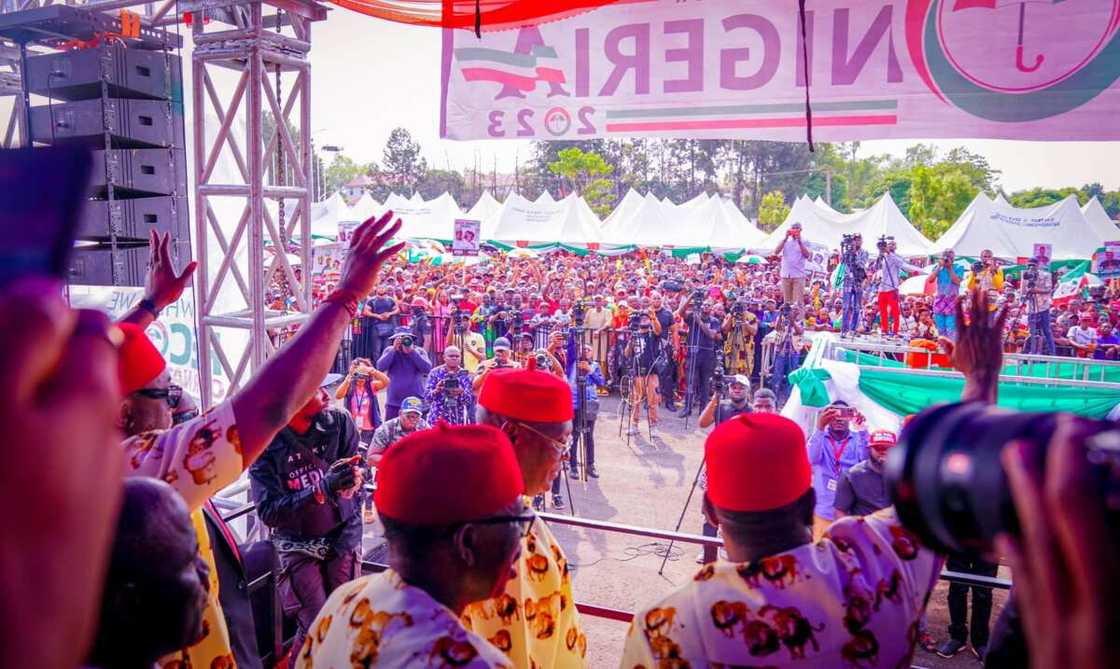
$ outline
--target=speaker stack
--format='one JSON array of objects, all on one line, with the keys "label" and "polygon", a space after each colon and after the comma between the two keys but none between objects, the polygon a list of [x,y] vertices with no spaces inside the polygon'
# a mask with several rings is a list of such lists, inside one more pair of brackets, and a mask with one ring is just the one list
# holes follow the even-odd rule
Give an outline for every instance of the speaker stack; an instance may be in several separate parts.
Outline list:
[{"label": "speaker stack", "polygon": [[[143,286],[148,258],[147,242],[150,230],[171,233],[173,256],[183,265],[190,257],[181,60],[172,50],[179,44],[175,35],[147,28],[131,38],[103,37],[120,34],[120,20],[100,12],[61,5],[0,15],[0,35],[19,41],[23,54],[24,112],[33,145],[80,144],[93,150],[94,173],[79,229],[79,246],[73,254],[69,282],[80,285]],[[63,47],[61,51],[32,56],[27,44]],[[30,94],[44,99],[32,106]]]}]

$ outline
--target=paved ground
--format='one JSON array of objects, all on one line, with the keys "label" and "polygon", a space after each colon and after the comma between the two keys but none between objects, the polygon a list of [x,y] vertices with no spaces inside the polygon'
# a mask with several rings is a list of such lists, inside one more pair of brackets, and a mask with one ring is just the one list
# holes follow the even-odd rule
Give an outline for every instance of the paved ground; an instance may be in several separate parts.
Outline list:
[{"label": "paved ground", "polygon": [[[661,429],[651,441],[646,434],[631,440],[628,446],[625,434],[620,437],[616,399],[605,399],[595,431],[598,470],[602,478],[587,483],[568,481],[575,514],[587,518],[669,530],[676,526],[700,464],[704,431],[697,429],[695,415],[686,428],[682,419],[663,416]],[[552,524],[552,530],[563,545],[574,571],[574,593],[577,601],[631,611],[687,581],[697,569],[698,546],[675,544],[670,551],[667,543],[637,537]],[[627,626],[623,623],[584,616],[582,620],[588,636],[589,667],[617,667]],[[930,630],[938,641],[945,639],[948,616],[945,604],[946,584],[942,583],[931,599],[928,617]],[[947,660],[919,650],[913,664],[919,667],[970,668],[980,666],[974,657],[966,652]],[[693,495],[680,530],[699,534],[701,521],[698,495]],[[997,591],[993,621],[1005,599],[1005,593]],[[370,526],[366,548],[376,543],[377,528]],[[669,557],[661,571],[662,560],[668,549]]]}]

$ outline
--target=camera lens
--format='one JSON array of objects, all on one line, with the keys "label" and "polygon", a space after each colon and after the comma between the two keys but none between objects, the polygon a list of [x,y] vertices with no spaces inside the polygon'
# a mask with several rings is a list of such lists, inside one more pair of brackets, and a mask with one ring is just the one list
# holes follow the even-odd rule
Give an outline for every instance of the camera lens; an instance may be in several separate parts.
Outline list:
[{"label": "camera lens", "polygon": [[[1019,524],[1000,456],[1003,447],[1013,441],[1026,441],[1034,447],[1028,449],[1040,471],[1044,468],[1046,448],[1056,428],[1058,414],[1018,413],[972,402],[945,405],[929,409],[916,416],[902,432],[898,446],[890,451],[885,469],[886,480],[900,519],[905,526],[916,533],[925,545],[939,552],[977,556],[991,554],[995,537],[1002,532],[1019,535]],[[1111,423],[1078,418],[1092,433],[1115,429]],[[1102,505],[1104,501],[1104,476],[1102,480]],[[1120,433],[1109,432],[1108,436],[1120,437]]]}]

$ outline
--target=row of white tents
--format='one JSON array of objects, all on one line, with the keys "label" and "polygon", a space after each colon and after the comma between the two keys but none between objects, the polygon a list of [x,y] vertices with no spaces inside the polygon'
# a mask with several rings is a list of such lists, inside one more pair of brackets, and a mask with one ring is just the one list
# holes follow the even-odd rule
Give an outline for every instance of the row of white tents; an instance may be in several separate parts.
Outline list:
[{"label": "row of white tents", "polygon": [[991,249],[997,257],[1014,259],[1030,256],[1036,243],[1050,244],[1054,260],[1089,258],[1098,247],[1120,240],[1120,231],[1095,197],[1081,207],[1074,195],[1047,207],[1016,209],[1001,196],[992,199],[981,192],[943,236],[933,242],[916,230],[887,193],[868,209],[847,214],[836,211],[820,198],[798,197],[782,225],[767,235],[745,216],[733,202],[721,196],[703,194],[681,204],[630,190],[607,217],[601,221],[584,199],[573,194],[556,201],[547,191],[532,201],[514,193],[501,202],[487,192],[465,213],[447,192],[431,200],[391,194],[384,203],[375,202],[367,193],[351,207],[337,194],[312,206],[312,235],[322,238],[336,238],[341,223],[362,221],[377,212],[390,209],[403,221],[402,238],[451,240],[456,219],[480,220],[483,241],[533,247],[555,245],[606,250],[638,246],[680,249],[710,249],[715,251],[774,250],[795,222],[802,224],[804,238],[832,249],[839,248],[843,235],[860,233],[868,250],[880,236],[894,237],[900,253],[907,256],[933,255],[950,248],[965,256],[978,256],[983,249]]}]

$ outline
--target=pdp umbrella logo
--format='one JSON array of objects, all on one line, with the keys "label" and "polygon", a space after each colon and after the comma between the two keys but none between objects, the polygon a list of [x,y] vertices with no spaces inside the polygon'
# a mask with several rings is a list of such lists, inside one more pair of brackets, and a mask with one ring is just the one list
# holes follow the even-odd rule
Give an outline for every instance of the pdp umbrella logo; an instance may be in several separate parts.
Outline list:
[{"label": "pdp umbrella logo", "polygon": [[1028,122],[1057,116],[1081,106],[1111,86],[1120,74],[1120,0],[910,0],[907,6],[906,26],[908,47],[918,73],[928,87],[942,99],[975,116],[997,122]]}]

